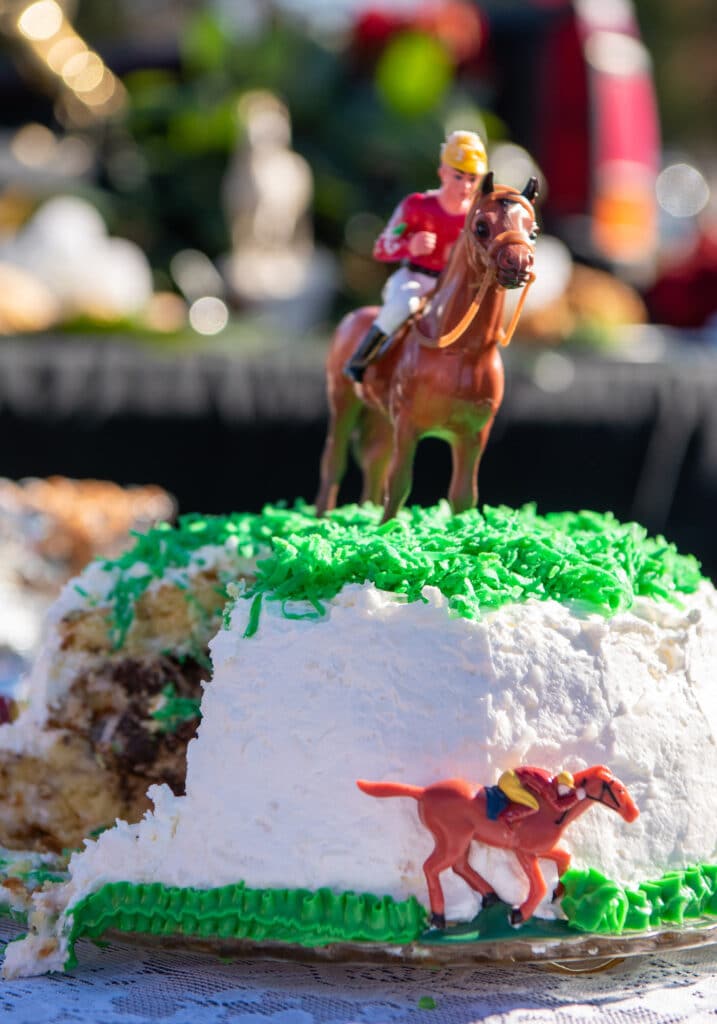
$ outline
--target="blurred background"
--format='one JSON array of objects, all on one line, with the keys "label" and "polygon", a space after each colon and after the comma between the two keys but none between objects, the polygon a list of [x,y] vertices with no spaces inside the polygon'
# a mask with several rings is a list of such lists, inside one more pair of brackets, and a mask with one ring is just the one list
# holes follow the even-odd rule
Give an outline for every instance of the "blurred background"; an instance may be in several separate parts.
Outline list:
[{"label": "blurred background", "polygon": [[[6,478],[0,525],[8,566],[0,598],[19,582],[50,593],[83,558],[112,547],[127,529],[177,511],[257,509],[266,501],[313,497],[325,427],[323,360],[332,327],[345,311],[377,300],[388,270],[371,258],[372,244],[396,204],[406,193],[435,187],[439,144],[452,128],[476,129],[485,139],[497,181],[522,187],[530,173],[540,177],[538,277],[507,359],[507,392],[481,472],[481,499],[492,504],[537,501],[540,509],[591,507],[638,519],[694,553],[717,576],[717,408],[717,235],[715,115],[717,25],[711,0],[387,0],[115,0],[0,0],[0,476]],[[428,440],[419,451],[413,500],[428,503],[446,494],[449,450]],[[160,491],[88,490],[48,476],[160,487]],[[357,498],[358,475],[348,475],[342,497]]]}]

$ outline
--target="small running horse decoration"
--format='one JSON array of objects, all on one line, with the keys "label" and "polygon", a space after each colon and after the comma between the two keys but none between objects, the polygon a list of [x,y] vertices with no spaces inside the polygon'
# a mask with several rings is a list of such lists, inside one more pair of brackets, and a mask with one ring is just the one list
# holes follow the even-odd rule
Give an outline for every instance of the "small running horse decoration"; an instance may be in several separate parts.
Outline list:
[{"label": "small running horse decoration", "polygon": [[570,853],[556,844],[566,827],[595,804],[601,804],[617,812],[627,822],[633,822],[640,813],[625,787],[606,766],[592,766],[574,774],[572,792],[562,796],[554,778],[543,769],[525,767],[516,769],[523,783],[536,798],[537,810],[510,826],[500,816],[491,818],[487,789],[460,779],[450,779],[425,787],[406,785],[401,783],[358,781],[357,785],[363,792],[375,797],[410,797],[417,800],[420,820],[433,835],[436,846],[423,865],[429,892],[432,926],[445,928],[445,902],[439,876],[442,871],[450,868],[482,896],[484,908],[498,900],[490,884],[473,869],[469,862],[469,850],[473,840],[495,847],[513,851],[529,882],[529,892],[525,901],[511,911],[510,922],[515,925],[528,920],[547,893],[547,886],[538,862],[539,857],[555,861],[560,878],[570,866]]},{"label": "small running horse decoration", "polygon": [[[368,368],[361,386],[344,377],[343,368],[376,316],[376,307],[364,307],[344,317],[333,338],[327,360],[327,383],[330,423],[321,463],[321,482],[316,504],[319,515],[335,507],[352,437],[363,473],[362,500],[384,505],[384,521],[394,516],[410,494],[415,448],[422,437],[436,436],[451,444],[453,466],[448,498],[455,513],[476,506],[478,498],[477,470],[504,393],[504,370],[498,346],[510,343],[533,275],[534,246],[537,230],[533,204],[537,195],[537,179],[531,178],[523,191],[494,184],[492,171],[485,176],[447,265],[421,315],[408,321],[384,356]],[[505,290],[525,288],[507,330],[503,329]]]}]

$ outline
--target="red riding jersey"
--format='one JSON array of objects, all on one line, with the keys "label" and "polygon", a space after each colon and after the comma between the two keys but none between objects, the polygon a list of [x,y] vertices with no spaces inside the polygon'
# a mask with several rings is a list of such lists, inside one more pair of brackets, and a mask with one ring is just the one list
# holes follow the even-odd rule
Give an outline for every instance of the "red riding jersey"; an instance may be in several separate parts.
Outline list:
[{"label": "red riding jersey", "polygon": [[[444,269],[451,251],[465,223],[465,214],[452,215],[444,210],[437,198],[437,192],[430,191],[425,193],[414,193],[405,198],[396,209],[374,246],[373,255],[375,259],[385,262],[397,262],[408,259],[417,268],[422,267],[435,273]],[[422,230],[436,234],[436,246],[431,253],[412,257],[409,251],[409,241]]]},{"label": "red riding jersey", "polygon": [[561,795],[559,792],[551,774],[543,769],[530,766],[522,766],[514,770],[523,785],[548,802],[557,810],[561,810],[573,805],[579,800],[574,791]]},{"label": "red riding jersey", "polygon": [[[515,773],[522,784],[530,791],[547,802],[557,812],[563,812],[569,809],[578,802],[579,798],[577,791],[573,790],[561,795],[553,778],[549,773],[543,769],[530,766],[522,766],[515,769]],[[500,815],[501,820],[511,825],[534,814],[535,810],[525,805],[511,802]]]}]

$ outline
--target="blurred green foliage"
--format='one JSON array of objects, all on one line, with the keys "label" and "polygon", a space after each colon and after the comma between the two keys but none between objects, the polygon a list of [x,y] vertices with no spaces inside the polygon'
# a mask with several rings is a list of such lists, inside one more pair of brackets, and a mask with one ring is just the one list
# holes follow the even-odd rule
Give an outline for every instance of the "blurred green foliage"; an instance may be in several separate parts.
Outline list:
[{"label": "blurred green foliage", "polygon": [[453,69],[451,59],[445,48],[439,41],[421,32],[402,32],[388,44],[378,63],[376,75],[377,92],[385,105],[396,113],[410,118],[425,115],[435,109],[443,99],[450,86],[453,75]]}]

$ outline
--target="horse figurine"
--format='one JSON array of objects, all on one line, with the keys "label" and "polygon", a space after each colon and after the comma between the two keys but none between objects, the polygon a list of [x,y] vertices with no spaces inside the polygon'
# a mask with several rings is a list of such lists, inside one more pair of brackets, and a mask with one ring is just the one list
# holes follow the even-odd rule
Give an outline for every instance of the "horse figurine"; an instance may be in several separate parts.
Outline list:
[{"label": "horse figurine", "polygon": [[[535,798],[536,810],[512,825],[489,815],[488,790],[494,787],[479,787],[462,779],[451,779],[422,787],[393,782],[357,781],[358,788],[374,797],[411,797],[417,800],[420,820],[433,835],[436,845],[423,865],[429,892],[432,927],[445,928],[445,903],[439,875],[449,867],[481,895],[483,908],[498,900],[490,884],[471,867],[468,857],[472,840],[495,847],[513,851],[529,882],[528,896],[522,904],[511,911],[510,922],[516,924],[527,921],[546,895],[547,886],[538,862],[539,857],[555,861],[559,877],[567,871],[571,858],[569,852],[557,845],[565,828],[595,804],[602,804],[617,812],[627,822],[633,822],[640,813],[625,787],[606,766],[592,766],[574,774],[573,796],[563,797],[556,794],[553,779],[543,769],[527,768],[516,769]],[[555,897],[563,891],[559,885]]]},{"label": "horse figurine", "polygon": [[[465,226],[421,315],[408,321],[381,359],[367,368],[362,385],[352,383],[342,370],[378,313],[376,307],[363,307],[345,317],[334,334],[327,359],[327,386],[330,415],[329,428],[321,462],[320,487],[315,504],[319,515],[335,507],[351,440],[356,435],[358,460],[363,472],[362,500],[384,505],[384,521],[394,517],[410,493],[415,451],[420,438],[433,435],[449,442],[452,450],[452,473],[448,497],[454,512],[461,512],[478,504],[477,470],[504,393],[504,371],[498,346],[510,343],[533,275],[534,245],[538,233],[533,205],[537,194],[537,178],[531,178],[523,191],[494,184],[492,171],[486,175],[466,217]],[[525,288],[507,330],[502,329],[506,289]]]}]

